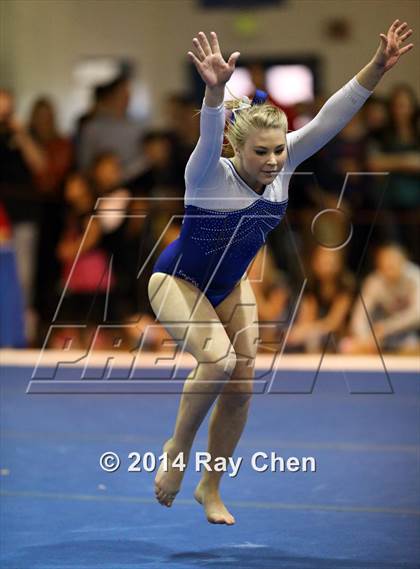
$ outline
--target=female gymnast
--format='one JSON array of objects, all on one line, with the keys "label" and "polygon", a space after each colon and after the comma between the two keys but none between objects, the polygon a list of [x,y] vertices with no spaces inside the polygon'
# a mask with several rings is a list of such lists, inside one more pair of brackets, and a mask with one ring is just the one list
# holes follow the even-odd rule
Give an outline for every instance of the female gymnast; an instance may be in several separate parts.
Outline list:
[{"label": "female gymnast", "polygon": [[[206,85],[200,121],[200,138],[186,166],[185,214],[179,237],[164,249],[154,266],[148,287],[150,303],[156,316],[178,344],[195,357],[197,364],[185,382],[173,434],[162,447],[168,458],[168,466],[161,465],[155,478],[155,495],[162,505],[171,506],[180,488],[184,470],[174,461],[179,454],[187,462],[197,430],[214,402],[209,426],[208,451],[212,458],[208,466],[213,467],[215,458],[232,456],[245,425],[250,402],[258,340],[257,305],[246,272],[255,255],[265,242],[268,233],[278,225],[285,213],[288,197],[288,184],[295,167],[322,147],[344,127],[361,107],[381,78],[413,45],[401,46],[413,31],[397,19],[389,28],[387,35],[380,34],[380,44],[371,61],[353,78],[328,100],[315,118],[301,129],[288,133],[286,117],[281,110],[266,103],[252,105],[242,101],[232,120],[228,121],[226,135],[234,151],[232,159],[221,157],[225,125],[224,91],[240,54],[236,51],[225,61],[222,56],[216,34],[212,32],[209,40],[202,31],[193,40],[194,51],[188,54]],[[203,507],[209,523],[233,525],[235,520],[222,501],[219,490],[222,473],[212,470],[204,473],[193,495]]]}]

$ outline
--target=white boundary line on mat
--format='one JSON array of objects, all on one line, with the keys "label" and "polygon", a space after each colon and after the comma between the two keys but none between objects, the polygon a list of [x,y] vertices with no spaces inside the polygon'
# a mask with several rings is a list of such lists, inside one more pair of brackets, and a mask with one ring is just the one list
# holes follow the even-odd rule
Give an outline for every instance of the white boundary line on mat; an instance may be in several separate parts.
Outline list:
[{"label": "white boundary line on mat", "polygon": [[[277,355],[273,353],[273,355],[261,354],[257,356],[256,369],[268,369],[272,367],[274,359],[276,369],[295,370],[316,370],[321,366],[321,371],[384,371],[384,363],[388,371],[416,372],[420,374],[420,357],[414,356],[382,355],[383,361],[379,355],[359,356],[348,356],[332,354],[326,354],[323,359],[321,354],[303,354]],[[39,364],[43,366],[54,365],[61,362],[74,367],[85,367],[88,354],[84,351],[75,350],[71,351],[50,350],[44,351],[42,355],[40,350],[24,350],[2,349],[0,353],[0,366],[27,367]],[[136,366],[146,368],[172,368],[176,362],[177,366],[189,368],[195,365],[196,361],[191,355],[187,354],[173,358],[171,353],[165,352],[146,352],[138,356]],[[122,368],[131,366],[135,355],[109,351],[97,351],[89,354],[89,367],[103,366],[106,359],[111,358],[115,360],[115,367]]]}]

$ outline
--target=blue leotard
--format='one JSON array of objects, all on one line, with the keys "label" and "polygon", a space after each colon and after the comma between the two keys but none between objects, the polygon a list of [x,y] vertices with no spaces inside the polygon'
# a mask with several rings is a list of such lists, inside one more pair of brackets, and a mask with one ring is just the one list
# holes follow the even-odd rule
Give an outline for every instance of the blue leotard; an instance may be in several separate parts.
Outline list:
[{"label": "blue leotard", "polygon": [[282,170],[272,183],[266,186],[262,194],[255,192],[237,173],[231,161],[221,156],[225,118],[224,106],[209,107],[204,104],[201,111],[200,138],[187,164],[185,173],[186,189],[184,202],[185,210],[180,236],[163,250],[153,268],[153,272],[161,272],[181,278],[191,283],[204,293],[214,307],[220,304],[232,291],[267,238],[267,234],[279,224],[285,213],[288,199],[288,185],[295,168],[303,161],[316,152],[343,128],[360,108],[371,93],[353,78],[327,101],[316,117],[301,129],[286,134],[287,158]]}]

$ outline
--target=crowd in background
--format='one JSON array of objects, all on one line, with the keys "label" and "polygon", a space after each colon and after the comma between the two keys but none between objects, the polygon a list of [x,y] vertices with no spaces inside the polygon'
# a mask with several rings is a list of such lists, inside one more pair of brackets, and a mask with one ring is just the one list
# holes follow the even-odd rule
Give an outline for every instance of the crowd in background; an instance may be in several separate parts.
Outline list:
[{"label": "crowd in background", "polygon": [[[164,105],[165,129],[149,130],[128,116],[130,78],[123,76],[94,90],[91,108],[75,122],[72,137],[62,135],[57,125],[55,102],[45,95],[34,101],[27,122],[16,119],[14,94],[0,87],[0,346],[20,347],[83,348],[109,348],[114,342],[111,330],[118,325],[127,350],[140,345],[147,350],[162,350],[170,346],[170,338],[153,316],[146,291],[153,264],[162,249],[179,234],[183,210],[184,168],[199,136],[199,103],[184,93],[169,94]],[[418,101],[410,86],[395,85],[386,99],[373,96],[336,138],[299,167],[290,184],[288,215],[250,266],[249,274],[259,306],[261,351],[316,352],[326,349],[343,353],[371,353],[378,349],[400,353],[414,353],[419,347],[420,311],[420,129]],[[313,102],[299,104],[287,111],[291,131],[311,120],[323,103],[321,96]]]}]

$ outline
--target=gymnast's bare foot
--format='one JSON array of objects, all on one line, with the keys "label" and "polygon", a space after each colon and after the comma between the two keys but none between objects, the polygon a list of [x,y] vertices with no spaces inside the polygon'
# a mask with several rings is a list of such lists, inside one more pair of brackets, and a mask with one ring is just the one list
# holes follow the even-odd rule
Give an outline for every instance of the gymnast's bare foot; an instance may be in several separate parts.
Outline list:
[{"label": "gymnast's bare foot", "polygon": [[200,481],[194,493],[195,498],[204,508],[207,519],[210,523],[232,525],[235,523],[235,519],[226,508],[220,496],[219,490],[217,488],[213,488],[205,483]]},{"label": "gymnast's bare foot", "polygon": [[[155,495],[160,504],[170,507],[179,491],[184,474],[186,468],[179,468],[176,466],[172,466],[173,461],[179,456],[180,450],[176,448],[172,439],[170,439],[163,445],[163,452],[167,454],[167,471],[164,470],[166,462],[162,461],[155,478]],[[185,453],[182,461],[180,461],[181,455],[176,462],[176,465],[180,466],[185,458]]]}]

